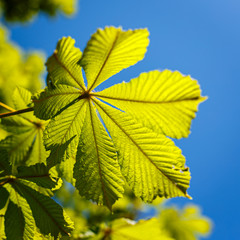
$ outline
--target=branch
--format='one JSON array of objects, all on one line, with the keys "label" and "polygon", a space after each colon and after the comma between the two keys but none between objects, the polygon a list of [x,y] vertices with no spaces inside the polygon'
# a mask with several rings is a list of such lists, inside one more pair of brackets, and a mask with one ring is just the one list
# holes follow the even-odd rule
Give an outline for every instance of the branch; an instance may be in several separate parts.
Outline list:
[{"label": "branch", "polygon": [[35,109],[32,107],[28,108],[19,110],[6,113],[4,113],[0,114],[0,119],[3,118],[11,116],[20,114],[32,111]]}]

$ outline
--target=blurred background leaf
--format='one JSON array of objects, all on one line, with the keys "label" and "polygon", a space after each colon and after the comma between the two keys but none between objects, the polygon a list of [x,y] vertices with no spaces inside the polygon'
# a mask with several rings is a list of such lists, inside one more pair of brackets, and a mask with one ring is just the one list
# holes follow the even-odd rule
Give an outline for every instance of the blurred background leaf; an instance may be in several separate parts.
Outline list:
[{"label": "blurred background leaf", "polygon": [[24,0],[0,0],[0,8],[2,9],[2,13],[6,21],[13,22],[19,22],[17,21],[24,22],[29,21],[36,15],[40,12],[42,12],[50,16],[56,16],[58,12],[60,12],[67,16],[74,14],[76,11],[76,2],[79,0]]}]

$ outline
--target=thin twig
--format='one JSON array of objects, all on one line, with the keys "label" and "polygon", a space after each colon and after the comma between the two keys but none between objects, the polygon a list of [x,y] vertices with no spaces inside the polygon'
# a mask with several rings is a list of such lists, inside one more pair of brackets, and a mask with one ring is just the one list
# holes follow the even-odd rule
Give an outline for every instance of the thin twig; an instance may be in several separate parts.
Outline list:
[{"label": "thin twig", "polygon": [[0,114],[0,118],[3,118],[11,116],[20,114],[32,111],[35,109],[32,107],[29,108],[23,109],[11,112],[5,113]]}]

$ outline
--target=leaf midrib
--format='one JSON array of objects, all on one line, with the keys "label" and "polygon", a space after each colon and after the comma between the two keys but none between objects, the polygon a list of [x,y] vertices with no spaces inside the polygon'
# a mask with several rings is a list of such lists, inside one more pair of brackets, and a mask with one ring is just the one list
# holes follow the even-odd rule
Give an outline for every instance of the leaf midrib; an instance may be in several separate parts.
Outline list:
[{"label": "leaf midrib", "polygon": [[110,203],[109,205],[109,200],[108,200],[105,188],[102,177],[102,173],[100,161],[99,151],[96,137],[95,128],[94,128],[92,112],[91,102],[89,100],[89,107],[91,122],[92,129],[93,133],[94,141],[96,149],[97,158],[98,162],[98,166],[100,178],[102,188],[104,196],[106,200],[106,204],[110,209],[111,205]]},{"label": "leaf midrib", "polygon": [[57,51],[56,50],[53,54],[54,57],[59,65],[68,73],[71,77],[79,86],[79,88],[80,86],[82,90],[85,91],[84,85],[83,87],[82,84],[79,82],[78,81],[72,74],[68,69],[59,59],[57,55]]},{"label": "leaf midrib", "polygon": [[16,184],[12,184],[15,189],[15,187],[19,188],[20,191],[21,189],[20,185],[21,186],[22,186],[28,195],[39,204],[39,205],[49,217],[55,225],[59,228],[61,232],[63,232],[69,236],[69,234],[65,229],[61,227],[61,224],[60,226],[56,220],[55,222],[55,220],[52,216],[40,201],[31,194],[27,189],[25,185],[17,182],[14,183]]},{"label": "leaf midrib", "polygon": [[90,86],[88,91],[90,92],[94,87],[94,86],[103,70],[112,52],[114,48],[120,33],[120,31],[117,31],[115,38],[109,51],[100,69],[91,86]]},{"label": "leaf midrib", "polygon": [[99,94],[95,92],[96,93],[91,93],[91,97],[92,96],[102,99],[108,99],[122,101],[132,102],[139,103],[160,104],[169,104],[181,102],[190,101],[204,100],[206,98],[202,97],[199,97],[183,99],[168,101],[155,101],[143,100],[131,99],[115,97],[110,96],[106,96]]}]

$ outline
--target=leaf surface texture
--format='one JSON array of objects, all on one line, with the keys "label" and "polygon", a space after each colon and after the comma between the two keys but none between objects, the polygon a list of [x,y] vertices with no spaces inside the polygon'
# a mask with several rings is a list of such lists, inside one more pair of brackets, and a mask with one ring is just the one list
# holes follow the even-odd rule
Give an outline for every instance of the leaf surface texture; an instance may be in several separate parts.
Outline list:
[{"label": "leaf surface texture", "polygon": [[150,202],[158,196],[166,198],[180,196],[187,196],[186,191],[189,186],[190,176],[189,169],[184,167],[185,161],[180,149],[176,147],[172,141],[163,135],[154,133],[135,121],[131,116],[118,110],[96,101],[96,105],[111,136],[118,150],[119,156],[119,161],[123,174],[136,196],[140,197],[145,201]]},{"label": "leaf surface texture", "polygon": [[147,29],[143,29],[123,31],[119,28],[109,27],[104,28],[106,29],[98,29],[97,32],[93,34],[86,47],[83,53],[80,63],[83,68],[85,72],[88,83],[88,89],[93,89],[107,79],[120,71],[134,64],[143,59],[149,42]]},{"label": "leaf surface texture", "polygon": [[190,78],[190,76],[184,76],[180,73],[176,71],[165,70],[161,72],[156,70],[147,73],[143,73],[137,78],[131,80],[130,82],[117,84],[96,94],[97,96],[111,104],[133,115],[137,120],[141,122],[146,126],[156,131],[163,133],[168,136],[174,138],[180,138],[189,136],[191,121],[195,116],[195,112],[197,111],[199,103],[207,98],[201,97],[201,91],[197,81]]},{"label": "leaf surface texture", "polygon": [[91,103],[89,103],[88,109],[84,123],[80,139],[74,172],[75,170],[76,186],[81,195],[100,204],[104,204],[111,209],[112,204],[120,197],[122,196],[124,183],[118,163],[117,158],[116,151],[110,138],[101,123]]}]

